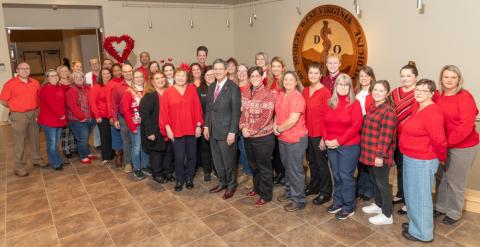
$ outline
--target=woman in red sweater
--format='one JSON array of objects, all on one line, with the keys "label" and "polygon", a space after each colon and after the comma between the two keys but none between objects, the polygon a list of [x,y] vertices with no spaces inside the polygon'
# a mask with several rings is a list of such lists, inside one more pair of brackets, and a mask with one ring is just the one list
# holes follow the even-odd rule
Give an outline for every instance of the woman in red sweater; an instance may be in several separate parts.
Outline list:
[{"label": "woman in red sweater", "polygon": [[332,191],[332,184],[330,168],[329,169],[327,154],[326,150],[320,150],[319,147],[320,140],[322,139],[322,130],[324,123],[325,111],[328,99],[331,97],[331,92],[320,81],[324,68],[320,63],[314,62],[308,65],[308,78],[310,85],[303,90],[303,96],[306,102],[306,113],[305,111],[306,126],[308,130],[308,157],[310,173],[310,181],[305,190],[305,195],[319,194],[313,200],[313,205],[319,205],[323,204],[331,199]]},{"label": "woman in red sweater", "polygon": [[112,140],[109,111],[107,105],[107,83],[111,80],[112,76],[111,71],[105,68],[100,71],[100,75],[97,79],[97,81],[94,85],[90,90],[90,104],[93,115],[99,128],[101,144],[101,156],[103,165],[107,164],[109,161],[113,159],[112,144]]},{"label": "woman in red sweater", "polygon": [[376,82],[372,82],[373,89],[371,94],[374,100],[374,104],[368,110],[364,118],[361,136],[361,153],[359,162],[368,167],[371,179],[374,183],[374,194],[375,202],[368,206],[362,208],[363,212],[371,214],[375,213],[377,215],[369,218],[369,222],[375,225],[393,224],[391,194],[389,182],[389,178],[390,168],[393,163],[393,159],[396,142],[396,133],[397,121],[396,114],[391,104],[391,100],[389,96],[390,88],[388,81],[382,80]]},{"label": "woman in red sweater", "polygon": [[423,79],[417,82],[414,92],[415,99],[419,106],[409,119],[404,122],[401,127],[402,129],[399,144],[399,148],[403,155],[403,159],[404,169],[403,168],[405,200],[408,207],[408,213],[409,223],[404,223],[403,228],[403,236],[407,239],[413,241],[432,242],[434,237],[433,232],[434,227],[433,216],[432,191],[434,180],[434,175],[438,168],[439,163],[445,164],[447,153],[447,141],[445,136],[444,119],[442,111],[438,105],[434,104],[432,100],[436,87],[433,81],[427,79]]},{"label": "woman in red sweater", "polygon": [[453,65],[447,65],[441,69],[439,83],[439,96],[433,99],[442,111],[445,121],[448,155],[446,166],[439,169],[439,173],[442,177],[441,183],[438,188],[434,214],[435,217],[445,214],[443,223],[449,225],[453,224],[461,218],[464,204],[464,194],[468,179],[469,174],[478,150],[479,136],[475,126],[475,121],[478,111],[474,98],[469,91],[463,89],[463,78],[459,68]]},{"label": "woman in red sweater", "polygon": [[[414,95],[414,90],[418,74],[418,70],[414,61],[409,61],[407,65],[403,66],[400,71],[400,82],[402,86],[394,89],[391,94],[397,116],[398,123],[397,132],[397,143],[401,132],[401,124],[407,120],[412,114],[413,110],[416,106]],[[393,199],[393,204],[402,203],[404,202],[403,182],[403,156],[397,144],[394,158],[397,170],[397,191],[396,195]],[[405,215],[406,213],[406,206],[404,206],[398,210],[398,214]]]},{"label": "woman in red sweater", "polygon": [[336,219],[343,220],[353,216],[355,211],[356,185],[354,177],[354,173],[358,163],[358,159],[360,152],[360,133],[362,125],[362,115],[360,103],[356,100],[351,79],[347,74],[341,73],[337,78],[334,85],[334,90],[326,108],[325,119],[322,132],[323,138],[320,143],[320,149],[323,150],[327,149],[328,157],[330,161],[334,179],[334,197],[333,204],[328,208],[328,212],[336,215]]},{"label": "woman in red sweater", "polygon": [[145,77],[141,70],[136,70],[133,75],[133,82],[127,90],[123,93],[120,104],[121,113],[125,119],[126,124],[129,130],[129,134],[131,143],[131,157],[133,165],[134,175],[139,181],[145,178],[145,174],[143,173],[142,168],[146,169],[149,165],[149,161],[148,156],[141,144],[141,133],[140,128],[141,120],[139,108],[140,102],[144,94]]},{"label": "woman in red sweater", "polygon": [[39,108],[38,123],[44,131],[46,138],[46,146],[49,162],[53,169],[58,170],[63,170],[63,163],[60,155],[58,146],[60,141],[61,135],[62,127],[66,126],[66,115],[65,104],[58,102],[65,102],[65,96],[63,91],[59,84],[59,76],[56,70],[51,69],[45,74],[46,79],[45,83],[40,90],[39,95]]},{"label": "woman in red sweater", "polygon": [[160,113],[159,120],[161,133],[172,141],[174,153],[175,170],[176,180],[175,191],[180,192],[186,182],[186,188],[191,190],[194,186],[193,179],[196,162],[196,156],[197,142],[196,138],[200,137],[203,124],[202,109],[196,86],[192,84],[187,84],[187,72],[181,68],[177,68],[174,74],[175,82],[174,86],[166,89],[160,101]]},{"label": "woman in red sweater", "polygon": [[246,195],[252,197],[260,195],[256,202],[256,206],[263,206],[268,202],[272,200],[273,188],[271,158],[274,146],[273,123],[273,119],[275,107],[275,97],[271,91],[265,88],[262,82],[262,77],[263,71],[261,67],[256,66],[249,69],[248,74],[250,79],[251,85],[242,92],[241,117],[240,115],[239,127],[245,142],[245,150],[250,163],[248,167],[255,171],[253,173],[253,189]]},{"label": "woman in red sweater", "polygon": [[68,124],[74,135],[77,141],[80,160],[81,163],[86,164],[90,164],[92,159],[93,160],[97,158],[95,156],[90,154],[88,143],[89,137],[94,124],[92,117],[89,101],[89,87],[85,85],[85,75],[81,72],[72,72],[73,83],[65,93]]}]

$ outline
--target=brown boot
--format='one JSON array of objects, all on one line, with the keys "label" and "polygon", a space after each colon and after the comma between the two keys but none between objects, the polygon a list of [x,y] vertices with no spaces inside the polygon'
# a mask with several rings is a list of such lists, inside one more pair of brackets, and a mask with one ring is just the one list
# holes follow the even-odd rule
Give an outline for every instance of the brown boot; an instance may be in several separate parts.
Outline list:
[{"label": "brown boot", "polygon": [[120,168],[122,167],[123,159],[123,153],[120,149],[120,151],[115,151],[115,166],[116,168]]}]

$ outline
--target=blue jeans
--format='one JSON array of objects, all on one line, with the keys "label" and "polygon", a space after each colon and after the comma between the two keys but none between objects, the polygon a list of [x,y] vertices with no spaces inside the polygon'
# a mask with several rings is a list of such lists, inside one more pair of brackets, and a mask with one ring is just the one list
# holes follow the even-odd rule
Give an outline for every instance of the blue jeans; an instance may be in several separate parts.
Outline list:
[{"label": "blue jeans", "polygon": [[433,217],[432,188],[433,189],[435,175],[439,164],[439,159],[427,160],[422,160],[411,158],[404,154],[403,157],[403,186],[408,213],[409,223],[408,233],[413,236],[423,241],[429,241],[433,239],[434,224]]},{"label": "blue jeans", "polygon": [[340,207],[344,212],[351,212],[355,210],[356,188],[356,182],[354,177],[354,173],[357,166],[360,152],[360,145],[351,145],[349,146],[340,146],[336,149],[327,149],[328,157],[331,163],[331,165],[334,181],[333,205],[336,207]]},{"label": "blue jeans", "polygon": [[88,144],[89,140],[89,136],[93,127],[95,123],[94,120],[88,120],[84,122],[74,121],[69,122],[68,125],[72,131],[77,142],[78,147],[78,151],[80,159],[83,159],[88,157],[89,153],[89,149]]},{"label": "blue jeans", "polygon": [[53,168],[57,168],[61,166],[63,162],[60,155],[59,147],[61,136],[62,128],[47,127],[47,126],[40,124],[41,127],[44,131],[46,139],[46,146],[47,154],[49,162]]},{"label": "blue jeans", "polygon": [[98,147],[101,146],[101,140],[100,135],[99,128],[97,124],[96,123],[93,129],[93,139],[94,147]]},{"label": "blue jeans", "polygon": [[134,170],[140,170],[141,168],[145,168],[149,166],[149,158],[147,153],[146,153],[141,145],[141,135],[140,126],[136,128],[136,133],[129,131],[129,133],[131,141],[131,154],[133,166]]},{"label": "blue jeans", "polygon": [[357,192],[359,196],[365,196],[370,198],[374,197],[374,182],[369,172],[369,166],[367,166],[361,163],[358,164],[357,185]]},{"label": "blue jeans", "polygon": [[114,126],[111,126],[112,145],[112,149],[118,151],[123,149],[123,145],[121,135],[120,130],[115,128]]},{"label": "blue jeans", "polygon": [[248,160],[246,154],[244,142],[244,137],[241,135],[239,135],[239,140],[238,138],[237,146],[239,150],[240,155],[239,156],[239,161],[242,165],[243,169],[242,168],[243,173],[248,175],[252,175],[252,171],[248,163]]}]

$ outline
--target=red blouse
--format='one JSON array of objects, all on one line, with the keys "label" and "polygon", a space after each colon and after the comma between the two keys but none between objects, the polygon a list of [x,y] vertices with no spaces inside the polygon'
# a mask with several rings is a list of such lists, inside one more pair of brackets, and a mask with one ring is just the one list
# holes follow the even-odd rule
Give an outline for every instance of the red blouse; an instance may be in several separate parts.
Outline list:
[{"label": "red blouse", "polygon": [[159,120],[159,125],[162,135],[166,136],[166,131],[165,126],[169,125],[173,132],[175,137],[181,137],[191,135],[195,135],[195,130],[198,122],[203,125],[204,122],[202,113],[202,109],[196,86],[192,84],[188,84],[183,95],[182,96],[175,86],[170,87],[165,90],[161,98]]},{"label": "red blouse", "polygon": [[452,96],[446,96],[445,94],[439,95],[437,94],[434,100],[443,113],[445,124],[448,148],[466,148],[476,146],[479,142],[479,136],[475,126],[475,121],[478,111],[474,98],[467,90],[463,90]]},{"label": "red blouse", "polygon": [[296,90],[286,96],[285,92],[281,91],[277,98],[277,101],[275,105],[276,123],[277,127],[282,124],[289,118],[291,113],[300,113],[300,116],[296,124],[291,128],[280,133],[278,137],[279,140],[290,143],[295,143],[300,141],[300,139],[308,134],[308,131],[305,125],[305,100],[300,92]]},{"label": "red blouse", "polygon": [[445,136],[444,121],[442,110],[435,103],[427,106],[423,109],[412,114],[412,116],[402,124],[402,130],[399,141],[399,146],[400,150],[403,154],[415,159],[426,160],[439,159],[441,163],[446,161],[447,153],[447,141]]},{"label": "red blouse", "polygon": [[353,103],[347,102],[347,96],[339,96],[339,100],[336,108],[334,110],[329,106],[326,111],[325,118],[325,122],[324,127],[322,131],[325,140],[333,140],[337,139],[338,143],[342,146],[354,145],[360,143],[360,133],[362,126],[363,117],[360,104],[356,99]]},{"label": "red blouse", "polygon": [[306,111],[305,113],[306,127],[308,130],[308,137],[318,137],[322,136],[322,131],[324,123],[325,110],[328,105],[327,101],[331,97],[331,93],[327,87],[323,87],[315,91],[310,98],[310,87],[306,87],[302,93],[304,98],[306,102]]},{"label": "red blouse", "polygon": [[97,83],[90,90],[90,105],[92,112],[93,115],[95,119],[102,118],[110,118],[110,117],[107,105],[107,90],[108,90],[106,86],[102,86]]},{"label": "red blouse", "polygon": [[65,96],[64,92],[61,86],[57,86],[47,83],[41,87],[39,95],[39,102],[40,108],[38,118],[38,123],[46,126],[56,128],[66,126],[66,115]]}]

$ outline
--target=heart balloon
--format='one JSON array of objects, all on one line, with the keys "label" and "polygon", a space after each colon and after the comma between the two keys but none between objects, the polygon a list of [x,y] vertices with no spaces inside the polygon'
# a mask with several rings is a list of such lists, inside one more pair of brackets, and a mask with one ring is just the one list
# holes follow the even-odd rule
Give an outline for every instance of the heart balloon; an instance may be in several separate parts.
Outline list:
[{"label": "heart balloon", "polygon": [[[120,36],[112,36],[106,37],[103,43],[104,48],[109,55],[110,55],[115,59],[116,59],[118,63],[122,63],[125,62],[132,51],[133,50],[135,41],[128,35],[124,35]],[[114,42],[116,45],[120,45],[123,43],[125,43],[123,50],[124,51],[117,51],[114,46]]]}]

